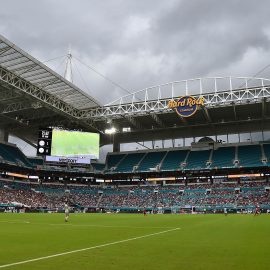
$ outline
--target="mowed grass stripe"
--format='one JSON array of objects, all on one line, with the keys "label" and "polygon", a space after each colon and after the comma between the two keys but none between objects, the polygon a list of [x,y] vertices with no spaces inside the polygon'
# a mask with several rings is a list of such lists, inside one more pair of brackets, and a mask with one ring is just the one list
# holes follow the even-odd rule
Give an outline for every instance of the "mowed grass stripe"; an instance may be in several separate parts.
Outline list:
[{"label": "mowed grass stripe", "polygon": [[47,256],[36,258],[18,262],[2,265],[0,265],[0,268],[6,268],[18,265],[25,264],[38,261],[49,259],[53,258],[67,255],[76,253],[90,250],[94,249],[101,248],[114,245],[128,242],[145,238],[150,237],[156,236],[158,235],[167,233],[175,231],[181,229],[179,228],[173,228],[175,229],[171,229],[163,231],[145,235],[140,236],[131,238],[103,244],[95,246],[80,249],[64,252],[55,254]]},{"label": "mowed grass stripe", "polygon": [[[63,214],[0,214],[0,220],[18,221],[28,221],[32,223],[12,224],[0,223],[0,265],[4,265],[36,258],[48,256],[62,252],[80,249],[84,247],[97,246],[104,243],[109,243],[167,230],[170,227],[180,227],[181,230],[155,237],[151,237],[116,245],[112,245],[107,248],[97,248],[87,252],[76,253],[65,256],[61,256],[46,260],[14,266],[6,269],[19,270],[72,270],[76,269],[113,270],[148,270],[200,270],[204,269],[211,270],[269,270],[270,246],[270,215],[263,215],[255,217],[251,215],[200,215],[150,215],[146,216],[135,214],[71,214],[70,223],[65,224]],[[110,228],[83,226],[79,225],[93,225],[96,224],[102,226],[113,226]],[[149,229],[156,226],[165,229]],[[48,224],[58,224],[62,226],[52,226]],[[133,226],[142,227],[134,230]]]},{"label": "mowed grass stripe", "polygon": [[[53,226],[59,226],[70,227],[68,226],[75,227],[88,227],[107,228],[117,228],[122,229],[120,228],[133,229],[144,229],[147,227],[139,226],[126,226],[108,225],[90,224],[73,224],[67,223],[63,224],[55,223],[46,223],[46,225]],[[0,220],[0,223],[17,224],[21,224],[40,225],[44,225],[44,223],[33,222],[27,221],[20,221],[4,220]],[[148,229],[175,229],[175,227],[167,226],[147,226]]]}]

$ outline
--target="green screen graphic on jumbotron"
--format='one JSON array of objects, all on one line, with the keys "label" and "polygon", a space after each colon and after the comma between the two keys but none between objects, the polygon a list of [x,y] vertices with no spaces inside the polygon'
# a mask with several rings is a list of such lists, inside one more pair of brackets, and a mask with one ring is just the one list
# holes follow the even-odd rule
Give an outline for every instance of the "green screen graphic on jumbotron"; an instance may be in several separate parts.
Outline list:
[{"label": "green screen graphic on jumbotron", "polygon": [[63,130],[53,129],[52,134],[51,156],[66,156],[70,157],[83,156],[89,156],[94,159],[99,159],[99,142],[100,136],[98,133],[94,133],[74,131],[69,131]]}]

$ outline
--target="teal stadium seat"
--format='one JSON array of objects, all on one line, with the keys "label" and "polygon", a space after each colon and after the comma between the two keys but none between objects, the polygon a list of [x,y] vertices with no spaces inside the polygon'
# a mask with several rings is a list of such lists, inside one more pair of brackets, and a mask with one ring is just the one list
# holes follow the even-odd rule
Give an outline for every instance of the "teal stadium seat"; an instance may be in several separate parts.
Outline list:
[{"label": "teal stadium seat", "polygon": [[28,167],[32,167],[32,165],[31,163],[23,153],[15,146],[0,143],[0,154],[4,160],[8,161],[10,163],[15,165]]},{"label": "teal stadium seat", "polygon": [[128,154],[120,163],[117,167],[115,171],[116,172],[131,172],[133,171],[133,167],[137,165],[143,157],[146,154],[144,153],[130,153],[132,154]]},{"label": "teal stadium seat", "polygon": [[182,162],[184,162],[188,152],[187,150],[178,150],[174,151],[169,151],[162,164],[161,169],[163,171],[174,171],[179,169],[181,165]]},{"label": "teal stadium seat", "polygon": [[167,152],[164,151],[160,152],[149,152],[142,161],[138,169],[138,171],[142,172],[149,171],[150,171],[150,168],[154,168],[158,165],[159,165],[166,153]]},{"label": "teal stadium seat", "polygon": [[190,153],[187,160],[187,165],[184,169],[190,170],[197,169],[205,169],[206,167],[206,163],[209,159],[210,154],[210,150],[205,150],[201,151],[190,151]]},{"label": "teal stadium seat", "polygon": [[105,164],[97,163],[91,163],[92,166],[96,172],[103,172],[105,168]]},{"label": "teal stadium seat", "polygon": [[214,168],[229,168],[234,167],[235,153],[235,147],[221,147],[216,150],[214,150],[212,158],[212,162],[211,167]]},{"label": "teal stadium seat", "polygon": [[264,166],[264,165],[261,160],[262,158],[261,146],[259,145],[248,145],[246,146],[239,146],[238,149],[238,154],[239,166],[244,167],[253,167]]},{"label": "teal stadium seat", "polygon": [[28,158],[29,162],[34,166],[36,167],[39,166],[43,166],[44,164],[44,160],[41,158]]},{"label": "teal stadium seat", "polygon": [[263,144],[264,152],[266,157],[268,161],[267,163],[269,167],[270,163],[270,144]]},{"label": "teal stadium seat", "polygon": [[107,170],[109,170],[113,167],[114,167],[123,159],[126,154],[109,154],[107,157]]}]

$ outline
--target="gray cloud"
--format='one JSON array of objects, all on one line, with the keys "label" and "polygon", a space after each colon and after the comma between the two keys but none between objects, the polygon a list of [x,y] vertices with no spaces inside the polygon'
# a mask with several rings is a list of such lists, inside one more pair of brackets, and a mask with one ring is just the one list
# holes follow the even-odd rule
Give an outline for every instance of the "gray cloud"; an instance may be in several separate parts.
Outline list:
[{"label": "gray cloud", "polygon": [[[10,0],[1,2],[0,17],[0,33],[25,50],[42,61],[66,54],[70,43],[72,47],[72,53],[83,62],[94,67],[99,71],[129,90],[133,91],[150,86],[171,81],[198,77],[213,76],[251,76],[269,63],[270,55],[270,22],[269,18],[270,2],[266,0],[257,1],[251,0],[242,1],[238,0],[217,1],[213,0],[172,0],[168,1],[156,0],[116,0],[112,1],[88,0],[23,0]],[[105,104],[127,93],[108,82],[75,60],[74,65],[74,79],[76,84]],[[49,63],[47,64],[61,74],[65,72],[63,58]],[[266,69],[260,76],[265,77],[270,77],[270,70]]]},{"label": "gray cloud", "polygon": [[[269,50],[270,22],[268,12],[270,5],[269,1],[220,1],[209,0],[203,1],[196,0],[182,1],[133,1],[125,0],[103,1],[94,0],[66,1],[43,0],[39,1],[31,0],[22,1],[11,0],[3,2],[0,12],[0,31],[8,38],[39,59],[44,60],[65,54],[70,43],[74,55],[131,91],[157,84],[175,80],[212,75],[239,75],[246,76],[251,75],[268,63]],[[105,103],[127,93],[122,90],[118,89],[88,69],[77,63],[74,70],[76,84]],[[53,68],[60,65],[56,62],[48,64]],[[65,67],[61,66],[58,72],[62,73]],[[263,76],[268,77],[269,69]]]}]

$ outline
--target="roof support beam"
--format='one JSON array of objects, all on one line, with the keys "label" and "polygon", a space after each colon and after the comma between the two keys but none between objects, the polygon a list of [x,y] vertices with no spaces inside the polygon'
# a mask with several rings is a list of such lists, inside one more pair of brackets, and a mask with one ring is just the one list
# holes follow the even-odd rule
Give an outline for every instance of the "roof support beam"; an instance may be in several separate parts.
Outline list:
[{"label": "roof support beam", "polygon": [[18,98],[21,96],[17,94],[16,95],[15,91],[11,90],[3,90],[5,91],[0,91],[0,93],[1,99],[0,97],[0,102],[11,100],[17,98]]},{"label": "roof support beam", "polygon": [[237,121],[237,117],[236,106],[234,103],[232,108],[233,108],[234,117],[235,121]]},{"label": "roof support beam", "polygon": [[204,106],[203,105],[202,110],[204,115],[208,123],[211,123],[212,121],[212,120],[209,113],[208,109]]},{"label": "roof support beam", "polygon": [[96,129],[95,125],[90,125],[90,122],[87,120],[81,120],[81,112],[77,109],[61,100],[53,95],[44,91],[38,87],[19,77],[7,70],[0,66],[0,80],[8,85],[8,86],[27,94],[32,97],[44,104],[55,110],[59,111],[65,115],[71,116],[73,118],[87,126],[87,128],[92,128]]},{"label": "roof support beam", "polygon": [[145,145],[144,144],[144,143],[137,142],[135,143],[147,149],[151,150],[151,148],[150,148]]},{"label": "roof support beam", "polygon": [[140,121],[138,121],[133,117],[129,115],[125,116],[125,117],[129,122],[132,126],[138,129],[142,129],[142,127],[140,123],[138,122]]},{"label": "roof support beam", "polygon": [[180,116],[179,116],[182,122],[185,126],[189,124],[188,123],[186,119],[184,117]]},{"label": "roof support beam", "polygon": [[150,113],[150,115],[155,122],[157,124],[158,124],[159,127],[165,127],[165,125],[157,114]]},{"label": "roof support beam", "polygon": [[15,103],[11,103],[7,105],[3,106],[0,107],[0,114],[5,114],[19,111],[24,110],[36,108],[41,108],[41,104],[37,103],[33,104],[34,103],[24,102],[19,102]]},{"label": "roof support beam", "polygon": [[12,47],[7,46],[7,47],[1,50],[0,52],[0,56],[12,49]]},{"label": "roof support beam", "polygon": [[262,118],[264,119],[265,118],[266,110],[266,98],[263,98],[262,103]]},{"label": "roof support beam", "polygon": [[61,100],[60,100],[56,97],[44,91],[38,87],[31,84],[27,81],[19,77],[7,70],[2,67],[0,67],[0,81],[2,81],[13,87],[18,90],[25,93],[38,100],[48,105],[49,106],[57,109],[63,113],[73,117],[79,118],[79,111],[70,105],[67,104]]}]

